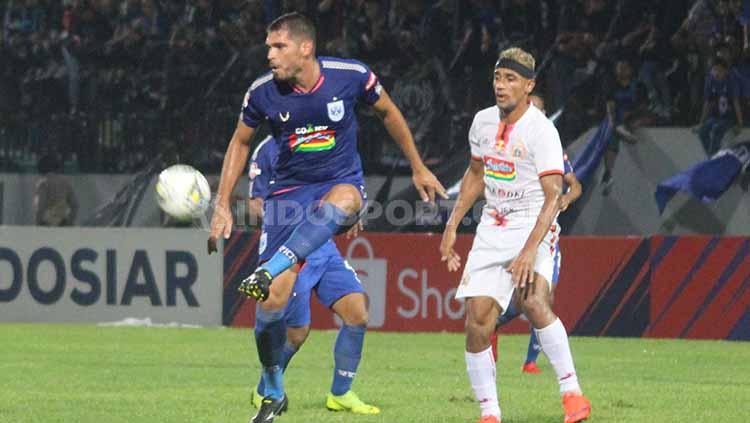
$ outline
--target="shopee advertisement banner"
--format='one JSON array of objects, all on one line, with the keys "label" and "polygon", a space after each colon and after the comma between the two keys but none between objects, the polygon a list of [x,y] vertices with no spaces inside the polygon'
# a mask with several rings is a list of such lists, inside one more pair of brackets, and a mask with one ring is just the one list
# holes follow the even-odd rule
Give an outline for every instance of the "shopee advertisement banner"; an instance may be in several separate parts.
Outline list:
[{"label": "shopee advertisement banner", "polygon": [[[403,234],[365,233],[354,239],[338,238],[337,243],[342,254],[356,272],[369,297],[369,328],[391,331],[441,331],[462,332],[464,325],[464,303],[453,298],[461,276],[461,272],[449,272],[440,258],[439,249],[441,234]],[[555,308],[569,327],[574,327],[609,275],[609,271],[621,262],[624,255],[630,254],[639,240],[601,239],[589,245],[577,244],[573,240],[563,239],[564,263]],[[314,299],[311,304],[313,328],[328,329],[337,327],[337,320],[329,310]],[[229,321],[232,325],[251,326],[254,320],[254,302],[247,300],[233,303],[236,312]],[[472,235],[458,235],[456,250],[464,262],[474,240]],[[503,332],[516,333],[528,331],[528,324],[520,319],[505,328]],[[228,245],[254,245],[251,236],[245,236],[248,240],[236,242],[229,241]],[[225,273],[234,274],[231,270],[240,267],[232,262],[225,264]],[[237,285],[236,281],[226,284],[233,287]],[[237,256],[250,257],[248,252]],[[587,260],[580,259],[585,255]]]},{"label": "shopee advertisement banner", "polygon": [[[423,234],[366,234],[352,240],[342,238],[338,240],[339,249],[347,253],[345,257],[355,270],[366,289],[370,300],[370,320],[373,327],[393,331],[462,331],[464,323],[464,303],[454,299],[457,286],[461,276],[459,272],[450,273],[440,260],[439,247],[441,235]],[[472,236],[459,236],[455,248],[464,259],[471,246]]]},{"label": "shopee advertisement banner", "polygon": [[[440,260],[439,251],[440,236],[425,234],[389,234],[367,233],[353,239],[339,238],[337,244],[344,257],[357,274],[369,296],[369,328],[393,331],[461,331],[463,327],[464,304],[454,299],[455,290],[461,274],[457,272],[450,273]],[[249,300],[224,302],[233,306],[235,313],[228,319],[233,326],[252,326],[254,321],[254,302]],[[311,304],[313,329],[334,329],[339,324],[331,311],[313,299]],[[459,236],[456,247],[464,258],[470,247],[472,236]],[[225,275],[235,275],[229,270],[239,267],[230,260],[225,261]],[[246,241],[226,243],[230,245],[253,245],[252,236],[245,236]],[[234,288],[239,281],[225,281],[225,286]],[[247,254],[236,252],[234,247],[231,254],[252,258]]]},{"label": "shopee advertisement banner", "polygon": [[[561,239],[562,262],[559,282],[554,294],[554,309],[572,334],[592,336],[635,336],[750,340],[750,238],[728,237],[657,237],[565,237]],[[464,303],[453,299],[461,274],[448,272],[439,255],[440,234],[401,234],[365,233],[354,240],[336,239],[342,254],[356,272],[370,299],[370,328],[388,331],[439,331],[462,332],[464,325]],[[225,258],[225,274],[236,275],[239,268],[254,269],[255,263],[240,265],[229,256],[244,257],[245,263],[254,259],[252,248],[257,242],[245,234],[245,241],[227,243],[235,246]],[[231,314],[225,309],[225,323],[250,327],[253,323],[254,302],[233,295]],[[340,324],[329,309],[312,300],[312,327],[330,330]],[[464,263],[473,239],[472,235],[460,235],[455,246]],[[505,333],[528,332],[528,323],[521,318],[501,329]],[[225,281],[226,286],[235,288],[239,281]]]}]

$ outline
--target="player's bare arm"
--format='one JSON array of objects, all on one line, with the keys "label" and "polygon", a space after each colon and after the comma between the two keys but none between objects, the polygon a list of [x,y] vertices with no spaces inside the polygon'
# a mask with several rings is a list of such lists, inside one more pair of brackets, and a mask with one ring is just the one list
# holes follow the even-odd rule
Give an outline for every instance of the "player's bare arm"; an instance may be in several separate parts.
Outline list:
[{"label": "player's bare arm", "polygon": [[398,145],[411,164],[413,176],[413,182],[420,195],[422,201],[426,201],[434,202],[436,193],[445,199],[449,198],[448,197],[445,189],[435,176],[424,164],[420,157],[414,142],[412,134],[402,114],[398,108],[393,102],[383,88],[378,101],[373,106],[374,110],[383,121],[384,125],[391,136]]},{"label": "player's bare arm", "polygon": [[227,240],[231,234],[233,222],[230,205],[231,195],[239,178],[243,173],[250,151],[250,142],[255,130],[239,120],[233,135],[230,141],[224,158],[218,191],[216,197],[215,208],[211,223],[211,230],[208,242],[208,248],[209,254],[216,250],[216,241],[221,235]]},{"label": "player's bare arm", "polygon": [[560,209],[560,205],[562,186],[562,176],[558,174],[553,174],[541,177],[540,181],[544,194],[545,199],[540,213],[537,219],[534,227],[519,255],[515,258],[508,268],[508,270],[512,275],[512,279],[515,286],[520,289],[525,288],[527,284],[533,282],[534,276],[534,265],[538,247],[550,229]]},{"label": "player's bare arm", "polygon": [[568,185],[569,189],[566,193],[562,195],[561,200],[561,211],[564,211],[574,202],[582,195],[582,187],[579,181],[573,172],[569,172],[563,176],[564,182]]},{"label": "player's bare arm", "polygon": [[461,259],[454,249],[456,238],[457,229],[461,221],[467,212],[482,194],[485,188],[483,176],[483,161],[472,158],[469,166],[462,179],[460,191],[454,207],[446,225],[440,247],[441,259],[447,266],[450,272],[459,270],[461,266]]}]

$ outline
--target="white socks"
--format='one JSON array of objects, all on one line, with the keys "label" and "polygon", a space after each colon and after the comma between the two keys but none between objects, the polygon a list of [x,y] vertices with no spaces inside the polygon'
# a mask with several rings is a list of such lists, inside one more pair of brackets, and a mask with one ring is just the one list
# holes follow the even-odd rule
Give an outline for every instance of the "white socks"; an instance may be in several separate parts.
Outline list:
[{"label": "white socks", "polygon": [[480,404],[482,416],[495,415],[499,420],[501,417],[501,411],[498,402],[496,380],[496,369],[491,347],[486,350],[478,353],[465,352],[465,357],[469,379],[476,398]]},{"label": "white socks", "polygon": [[558,317],[553,323],[546,327],[541,329],[535,329],[538,340],[544,352],[556,373],[560,387],[560,393],[571,392],[581,393],[570,349],[566,329]]}]

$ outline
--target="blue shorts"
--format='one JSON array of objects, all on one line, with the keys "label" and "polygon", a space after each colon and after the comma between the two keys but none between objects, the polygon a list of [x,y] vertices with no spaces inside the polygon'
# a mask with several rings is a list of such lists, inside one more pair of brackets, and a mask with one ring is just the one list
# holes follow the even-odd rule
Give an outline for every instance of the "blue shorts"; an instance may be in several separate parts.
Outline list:
[{"label": "blue shorts", "polygon": [[305,185],[269,195],[264,202],[264,217],[262,233],[259,243],[260,263],[269,260],[282,244],[288,240],[292,233],[315,209],[320,201],[336,184],[351,184],[358,188],[362,197],[363,210],[367,199],[364,187],[364,181],[360,178],[353,178],[322,183]]},{"label": "blue shorts", "polygon": [[561,260],[561,255],[559,242],[555,245],[555,250],[553,258],[553,274],[551,282],[553,286],[556,286],[558,282],[560,272]]},{"label": "blue shorts", "polygon": [[287,326],[292,327],[301,327],[309,325],[311,321],[310,303],[311,299],[311,292],[314,290],[320,302],[329,308],[339,299],[349,294],[365,292],[354,270],[336,250],[337,254],[324,256],[320,255],[316,257],[312,255],[307,259],[296,280],[293,292],[287,304],[284,316]]}]

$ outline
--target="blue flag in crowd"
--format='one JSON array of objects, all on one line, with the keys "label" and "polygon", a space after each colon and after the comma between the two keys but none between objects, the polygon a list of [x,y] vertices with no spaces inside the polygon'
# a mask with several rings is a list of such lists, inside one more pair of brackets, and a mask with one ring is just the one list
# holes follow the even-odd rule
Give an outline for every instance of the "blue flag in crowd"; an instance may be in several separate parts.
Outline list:
[{"label": "blue flag in crowd", "polygon": [[721,150],[709,159],[696,163],[688,169],[669,178],[658,185],[655,196],[660,215],[669,201],[677,192],[682,191],[704,202],[714,201],[726,191],[741,171],[750,165],[750,142],[744,142]]},{"label": "blue flag in crowd", "polygon": [[612,136],[612,129],[606,117],[599,126],[596,132],[582,152],[577,155],[573,162],[573,168],[579,181],[585,186],[587,181],[595,172],[603,156],[609,142]]}]

